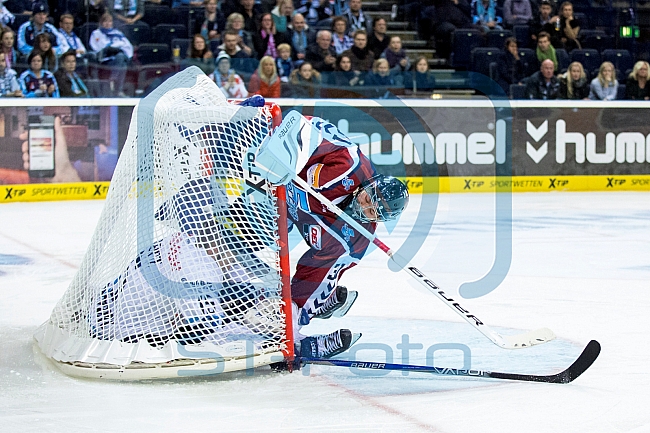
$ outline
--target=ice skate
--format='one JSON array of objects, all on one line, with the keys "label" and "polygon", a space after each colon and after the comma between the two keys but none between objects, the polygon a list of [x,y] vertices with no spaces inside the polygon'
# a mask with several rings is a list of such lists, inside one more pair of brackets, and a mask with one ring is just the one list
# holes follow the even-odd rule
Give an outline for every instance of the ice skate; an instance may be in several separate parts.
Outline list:
[{"label": "ice skate", "polygon": [[304,338],[300,343],[300,356],[307,358],[329,358],[348,350],[361,336],[361,334],[353,334],[349,329],[341,329],[326,335],[315,335]]},{"label": "ice skate", "polygon": [[348,291],[345,286],[337,286],[321,306],[316,309],[311,318],[322,319],[327,319],[333,316],[336,317],[343,317],[349,310],[355,301],[359,293],[355,291]]}]

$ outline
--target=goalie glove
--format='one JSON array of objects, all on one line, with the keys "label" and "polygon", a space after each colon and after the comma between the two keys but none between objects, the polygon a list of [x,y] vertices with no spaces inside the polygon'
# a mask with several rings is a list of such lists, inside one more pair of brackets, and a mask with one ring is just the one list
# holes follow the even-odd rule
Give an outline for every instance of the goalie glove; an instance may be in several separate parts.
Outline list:
[{"label": "goalie glove", "polygon": [[323,140],[322,133],[312,122],[293,109],[284,119],[273,135],[266,139],[260,146],[255,159],[256,165],[261,172],[261,176],[276,185],[287,184],[297,176],[302,170],[311,156]]}]

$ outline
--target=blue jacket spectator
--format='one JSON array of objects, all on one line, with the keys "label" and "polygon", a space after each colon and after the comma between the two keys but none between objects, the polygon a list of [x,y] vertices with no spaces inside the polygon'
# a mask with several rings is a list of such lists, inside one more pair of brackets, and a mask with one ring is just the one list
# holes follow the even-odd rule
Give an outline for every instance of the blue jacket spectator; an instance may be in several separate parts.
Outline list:
[{"label": "blue jacket spectator", "polygon": [[89,97],[88,88],[76,72],[76,54],[73,49],[62,55],[60,59],[62,66],[54,74],[56,80],[59,88],[60,96],[63,97]]},{"label": "blue jacket spectator", "polygon": [[288,82],[292,71],[296,68],[295,64],[291,57],[291,48],[289,44],[283,43],[278,46],[278,51],[279,55],[276,61],[277,73],[280,78],[281,82]]},{"label": "blue jacket spectator", "polygon": [[485,33],[490,30],[501,30],[502,18],[496,15],[496,2],[493,0],[472,0],[472,18],[474,24],[481,27]]},{"label": "blue jacket spectator", "polygon": [[299,3],[295,9],[295,13],[299,13],[303,15],[308,25],[314,25],[320,21],[330,18],[333,14],[333,10],[330,6],[329,0],[300,0]]},{"label": "blue jacket spectator", "polygon": [[373,66],[372,71],[366,74],[364,81],[364,86],[394,86],[398,85],[397,80],[395,76],[391,74],[388,62],[386,59],[380,58],[374,62]]},{"label": "blue jacket spectator", "polygon": [[304,61],[308,47],[316,40],[316,32],[307,26],[303,15],[298,13],[292,17],[292,25],[288,32],[288,37],[292,50],[292,56],[295,61]]},{"label": "blue jacket spectator", "polygon": [[32,52],[28,58],[28,62],[31,67],[22,73],[19,79],[22,92],[25,97],[59,97],[59,92],[57,83],[53,74],[46,70],[42,69],[43,61],[42,55],[37,52]]},{"label": "blue jacket spectator", "polygon": [[108,12],[100,18],[100,26],[91,33],[89,44],[92,50],[96,52],[98,60],[105,65],[112,66],[110,79],[114,86],[113,87],[118,96],[125,96],[123,92],[123,85],[125,80],[127,67],[130,60],[133,56],[134,50],[132,45],[126,36],[120,31],[113,27],[113,18]]},{"label": "blue jacket spectator", "polygon": [[342,17],[335,17],[332,22],[332,44],[338,56],[352,47],[354,42],[352,38],[347,33],[347,21]]},{"label": "blue jacket spectator", "polygon": [[[415,63],[415,67],[412,84],[413,86],[413,91],[432,91],[435,87],[435,78],[433,74],[429,69],[428,58],[422,56],[417,59]],[[405,83],[405,86],[408,87],[410,83]]]},{"label": "blue jacket spectator", "polygon": [[65,39],[70,49],[75,51],[76,55],[79,57],[87,53],[86,48],[80,38],[75,34],[73,30],[74,26],[74,17],[70,14],[63,14],[60,18],[60,27],[59,32]]},{"label": "blue jacket spectator", "polygon": [[364,14],[362,7],[362,0],[349,0],[348,10],[343,15],[348,22],[349,35],[353,35],[358,30],[365,30],[367,33],[371,33],[373,28],[373,23],[372,18]]},{"label": "blue jacket spectator", "polygon": [[616,80],[614,66],[611,62],[604,62],[600,65],[598,76],[591,81],[589,98],[592,100],[601,100],[610,101],[616,99],[618,88],[618,81]]},{"label": "blue jacket spectator", "polygon": [[14,22],[15,18],[14,14],[13,14],[8,10],[4,4],[7,0],[3,0],[1,1],[0,12],[0,23],[3,25],[8,26]]},{"label": "blue jacket spectator", "polygon": [[49,11],[47,3],[35,2],[32,9],[33,15],[31,20],[26,22],[21,25],[18,31],[18,48],[21,53],[25,55],[29,55],[33,51],[35,39],[38,34],[45,33],[51,34],[51,38],[54,51],[58,56],[69,50],[68,44],[65,39],[52,24],[47,22]]}]

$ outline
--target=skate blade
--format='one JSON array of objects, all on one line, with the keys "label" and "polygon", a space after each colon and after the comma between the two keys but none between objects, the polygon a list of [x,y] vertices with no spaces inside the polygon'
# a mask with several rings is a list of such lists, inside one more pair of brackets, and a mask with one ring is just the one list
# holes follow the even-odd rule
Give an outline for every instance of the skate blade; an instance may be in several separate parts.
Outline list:
[{"label": "skate blade", "polygon": [[345,316],[352,306],[356,300],[358,296],[358,291],[348,291],[348,293],[346,301],[341,308],[337,309],[331,316],[338,318]]}]

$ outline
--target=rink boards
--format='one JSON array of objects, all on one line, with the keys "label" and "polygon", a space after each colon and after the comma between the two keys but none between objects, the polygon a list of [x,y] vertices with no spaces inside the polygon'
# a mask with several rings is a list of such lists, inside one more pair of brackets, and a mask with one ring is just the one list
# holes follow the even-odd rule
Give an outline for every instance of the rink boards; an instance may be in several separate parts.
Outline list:
[{"label": "rink boards", "polygon": [[[340,99],[334,100],[302,100],[280,99],[276,101],[285,113],[295,109],[308,116],[318,116],[328,121],[362,150],[380,173],[406,179],[411,193],[594,191],[650,191],[650,113],[645,102],[623,101],[523,101],[391,99],[383,100]],[[137,99],[105,99],[71,100],[60,99],[41,101],[0,101],[0,202],[49,201],[106,198],[113,171],[126,136]],[[24,143],[27,124],[38,120],[40,115],[61,116],[70,160],[83,182],[69,183],[50,183],[52,179],[30,178],[23,166],[25,158]]]},{"label": "rink boards", "polygon": [[[596,191],[650,191],[650,175],[594,175],[590,176],[523,176],[507,177],[485,176],[459,177],[401,177],[406,183],[411,194],[451,193],[538,192],[549,192],[558,191],[573,192]],[[111,182],[80,182],[63,184],[29,184],[0,186],[0,203],[105,199]]]}]

